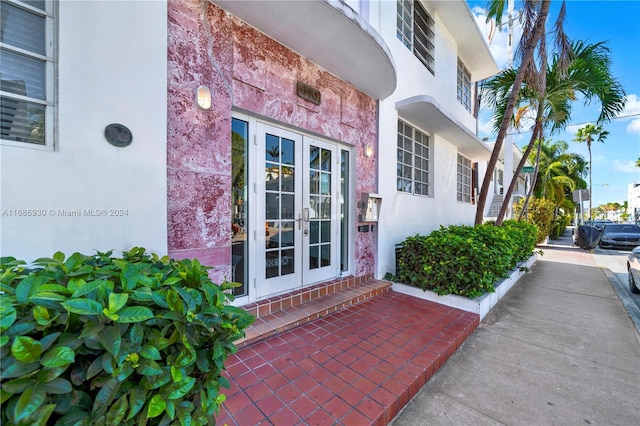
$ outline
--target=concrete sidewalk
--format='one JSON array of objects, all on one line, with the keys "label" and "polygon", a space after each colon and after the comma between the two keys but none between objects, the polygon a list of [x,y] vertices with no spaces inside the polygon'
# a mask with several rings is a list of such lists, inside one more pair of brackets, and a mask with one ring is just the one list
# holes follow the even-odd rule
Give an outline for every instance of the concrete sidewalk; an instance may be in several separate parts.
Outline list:
[{"label": "concrete sidewalk", "polygon": [[640,424],[640,337],[602,268],[598,267],[591,252],[571,246],[571,234],[569,229],[562,239],[540,247],[545,253],[532,269],[490,313],[471,336],[393,421],[393,426],[440,425],[634,425]]}]

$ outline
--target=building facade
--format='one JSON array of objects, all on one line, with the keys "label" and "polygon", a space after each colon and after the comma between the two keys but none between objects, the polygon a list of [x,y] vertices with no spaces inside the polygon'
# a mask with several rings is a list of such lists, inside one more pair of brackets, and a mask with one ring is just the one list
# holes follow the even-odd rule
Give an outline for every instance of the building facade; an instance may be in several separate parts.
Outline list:
[{"label": "building facade", "polygon": [[398,72],[398,83],[395,92],[380,102],[379,169],[379,192],[383,198],[378,229],[379,243],[377,274],[381,277],[388,272],[395,273],[395,247],[409,236],[428,233],[442,225],[457,224],[473,224],[476,207],[475,202],[476,189],[483,177],[478,175],[478,164],[489,160],[491,149],[476,136],[477,109],[475,83],[499,71],[465,1],[405,1],[389,2],[369,2],[369,20],[377,23],[378,30],[391,50]]},{"label": "building facade", "polygon": [[628,185],[627,208],[627,212],[630,216],[630,219],[632,222],[640,224],[640,183],[636,182],[633,182]]},{"label": "building facade", "polygon": [[9,0],[2,3],[2,120],[0,154],[2,177],[0,254],[30,261],[60,251],[65,253],[115,250],[114,254],[137,246],[176,258],[196,258],[211,268],[212,279],[237,281],[236,303],[242,305],[318,283],[344,278],[362,280],[395,271],[395,245],[414,233],[427,233],[443,224],[473,224],[477,163],[488,160],[491,149],[475,136],[476,114],[474,83],[498,71],[465,1],[306,1],[302,2],[175,0],[151,2],[62,2]]}]

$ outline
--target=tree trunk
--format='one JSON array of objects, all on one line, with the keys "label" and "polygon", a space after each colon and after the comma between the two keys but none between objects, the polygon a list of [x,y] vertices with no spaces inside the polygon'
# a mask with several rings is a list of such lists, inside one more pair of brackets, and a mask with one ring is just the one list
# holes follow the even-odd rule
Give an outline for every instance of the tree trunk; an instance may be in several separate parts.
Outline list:
[{"label": "tree trunk", "polygon": [[[514,173],[502,204],[501,209],[496,220],[495,226],[501,226],[509,206],[511,197],[518,177],[532,150],[535,145],[535,141],[538,139],[542,125],[537,119],[536,123],[529,143]],[[543,110],[539,108],[539,112]]]},{"label": "tree trunk", "polygon": [[513,115],[514,109],[519,93],[520,87],[524,79],[525,73],[529,65],[534,59],[534,55],[535,49],[539,41],[544,35],[545,22],[548,14],[550,4],[550,0],[543,0],[541,6],[540,12],[537,18],[533,35],[525,47],[520,65],[513,85],[502,121],[484,177],[476,208],[475,225],[479,225],[483,223],[484,211],[493,173],[502,147],[505,136]]},{"label": "tree trunk", "polygon": [[530,188],[525,199],[523,206],[518,218],[518,221],[521,221],[527,209],[530,198],[533,193],[537,179],[538,172],[539,168],[539,162],[542,143],[541,138],[538,142],[534,172],[533,177]]}]

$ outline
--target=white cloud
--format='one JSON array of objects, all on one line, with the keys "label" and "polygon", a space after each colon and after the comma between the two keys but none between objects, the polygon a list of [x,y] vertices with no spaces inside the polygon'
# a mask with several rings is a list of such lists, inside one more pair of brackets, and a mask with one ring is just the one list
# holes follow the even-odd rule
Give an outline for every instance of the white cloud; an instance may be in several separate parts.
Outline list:
[{"label": "white cloud", "polygon": [[478,126],[479,134],[482,135],[486,135],[486,136],[495,138],[495,134],[493,131],[493,127],[490,120],[485,121],[480,118],[479,118],[478,122]]},{"label": "white cloud", "polygon": [[[506,68],[507,60],[507,55],[508,33],[506,25],[507,20],[506,15],[503,19],[503,26],[502,31],[496,28],[495,22],[486,23],[486,12],[482,7],[476,6],[472,9],[473,15],[480,30],[488,44],[490,50],[499,68],[502,69]],[[513,45],[514,53],[522,35],[522,28],[520,23],[516,21],[514,25],[514,38]]]},{"label": "white cloud", "polygon": [[626,128],[626,132],[632,134],[636,133],[640,135],[640,118],[636,118],[629,123]]},{"label": "white cloud", "polygon": [[640,98],[635,94],[631,94],[626,97],[627,99],[625,107],[621,115],[623,116],[636,115],[640,114]]},{"label": "white cloud", "polygon": [[585,123],[583,124],[574,124],[566,126],[565,131],[573,136],[575,136],[580,128],[585,126],[587,124],[593,124],[591,123]]},{"label": "white cloud", "polygon": [[613,167],[615,172],[631,173],[638,173],[639,169],[635,166],[635,162],[633,161],[626,161],[614,160],[613,163]]}]

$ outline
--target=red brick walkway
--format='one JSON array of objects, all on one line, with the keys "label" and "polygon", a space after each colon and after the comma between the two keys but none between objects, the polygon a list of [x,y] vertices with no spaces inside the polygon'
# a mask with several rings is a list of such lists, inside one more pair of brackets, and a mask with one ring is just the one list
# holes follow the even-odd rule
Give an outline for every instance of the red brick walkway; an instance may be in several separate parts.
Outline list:
[{"label": "red brick walkway", "polygon": [[478,315],[393,292],[389,292],[348,308],[246,347],[230,358],[226,365],[231,388],[222,390],[228,397],[215,424],[244,426],[257,425],[386,425],[444,363],[480,323]]}]

